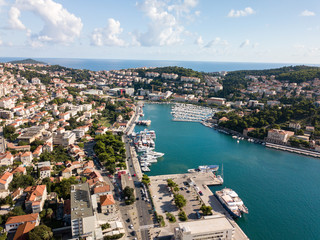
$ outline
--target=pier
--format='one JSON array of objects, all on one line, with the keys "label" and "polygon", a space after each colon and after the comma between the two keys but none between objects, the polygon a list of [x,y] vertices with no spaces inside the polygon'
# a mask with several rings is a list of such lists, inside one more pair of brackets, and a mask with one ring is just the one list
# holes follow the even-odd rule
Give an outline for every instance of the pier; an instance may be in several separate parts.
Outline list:
[{"label": "pier", "polygon": [[187,201],[187,205],[183,208],[189,219],[195,221],[198,219],[197,212],[199,212],[202,204],[209,205],[213,208],[213,213],[212,217],[216,216],[225,217],[234,228],[233,240],[248,240],[248,238],[238,225],[223,207],[211,191],[208,186],[215,186],[223,184],[212,172],[194,172],[196,173],[174,174],[166,175],[150,176],[151,183],[149,188],[153,201],[155,210],[158,215],[162,215],[167,226],[161,229],[167,232],[172,232],[177,225],[177,223],[170,223],[166,218],[166,212],[172,213],[176,218],[179,223],[178,216],[179,211],[173,202],[173,194],[168,190],[167,183],[167,179],[171,179],[178,184],[179,189],[179,194],[183,195]]},{"label": "pier", "polygon": [[279,150],[282,150],[294,153],[301,154],[308,156],[319,158],[320,158],[320,152],[318,152],[307,150],[297,148],[281,145],[270,143],[267,142],[265,146],[271,148]]}]

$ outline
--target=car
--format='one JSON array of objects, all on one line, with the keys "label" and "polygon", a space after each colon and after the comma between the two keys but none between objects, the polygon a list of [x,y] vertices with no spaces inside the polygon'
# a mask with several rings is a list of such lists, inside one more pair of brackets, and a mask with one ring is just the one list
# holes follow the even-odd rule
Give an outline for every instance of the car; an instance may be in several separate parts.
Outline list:
[{"label": "car", "polygon": [[133,174],[134,178],[136,175],[137,174]]},{"label": "car", "polygon": [[203,195],[202,191],[199,191],[200,196],[204,196]]},{"label": "car", "polygon": [[136,233],[137,232],[133,231],[130,233],[132,236],[136,236]]},{"label": "car", "polygon": [[133,224],[130,224],[129,227],[131,229],[133,229]]},{"label": "car", "polygon": [[190,191],[188,190],[185,192],[190,193]]},{"label": "car", "polygon": [[138,202],[139,198],[139,197],[137,197],[136,199]]},{"label": "car", "polygon": [[126,222],[130,222],[130,218],[129,217],[126,221]]}]

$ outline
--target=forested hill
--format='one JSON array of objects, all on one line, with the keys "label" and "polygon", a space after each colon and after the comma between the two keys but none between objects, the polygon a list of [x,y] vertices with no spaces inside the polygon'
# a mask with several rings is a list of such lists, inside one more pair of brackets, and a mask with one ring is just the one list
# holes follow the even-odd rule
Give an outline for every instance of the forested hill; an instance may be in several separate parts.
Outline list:
[{"label": "forested hill", "polygon": [[226,77],[230,79],[243,79],[246,75],[263,76],[269,76],[274,75],[277,80],[284,81],[294,82],[298,83],[310,80],[312,80],[315,78],[320,78],[320,69],[319,67],[315,67],[300,65],[302,66],[289,66],[275,69],[257,70],[245,70],[235,71],[228,73]]},{"label": "forested hill", "polygon": [[161,74],[164,73],[172,73],[177,74],[180,76],[193,77],[197,77],[201,79],[203,79],[203,75],[201,72],[195,71],[191,69],[181,67],[173,66],[169,66],[167,67],[163,67],[148,69],[137,69],[136,71],[140,73],[141,74],[143,73],[144,76],[145,72],[157,72]]},{"label": "forested hill", "polygon": [[10,61],[10,63],[15,64],[46,64],[46,63],[39,61],[34,60],[29,58],[29,59],[20,60]]}]

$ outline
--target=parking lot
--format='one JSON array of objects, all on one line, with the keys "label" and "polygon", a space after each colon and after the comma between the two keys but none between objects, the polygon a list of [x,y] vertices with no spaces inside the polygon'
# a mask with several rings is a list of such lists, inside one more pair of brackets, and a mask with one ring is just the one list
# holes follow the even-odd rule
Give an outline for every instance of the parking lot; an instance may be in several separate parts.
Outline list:
[{"label": "parking lot", "polygon": [[175,205],[173,201],[174,197],[170,190],[167,186],[167,179],[171,179],[178,184],[179,190],[179,194],[182,194],[187,201],[186,206],[182,208],[186,213],[188,219],[197,219],[198,217],[197,212],[200,212],[201,202],[196,191],[196,189],[188,184],[188,179],[194,175],[186,174],[178,174],[176,175],[170,175],[154,176],[150,177],[151,181],[150,189],[155,207],[157,213],[163,216],[166,224],[167,225],[171,224],[166,218],[166,212],[172,213],[176,218],[177,222],[181,222],[178,217],[179,210]]}]

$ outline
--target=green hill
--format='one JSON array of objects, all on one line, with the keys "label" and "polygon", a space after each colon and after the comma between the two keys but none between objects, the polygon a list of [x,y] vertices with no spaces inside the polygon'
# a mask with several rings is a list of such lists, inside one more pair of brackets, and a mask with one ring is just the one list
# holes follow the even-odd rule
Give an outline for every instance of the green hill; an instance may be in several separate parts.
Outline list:
[{"label": "green hill", "polygon": [[17,64],[48,64],[40,61],[38,61],[34,60],[29,58],[30,59],[18,60],[11,61],[8,63]]}]

